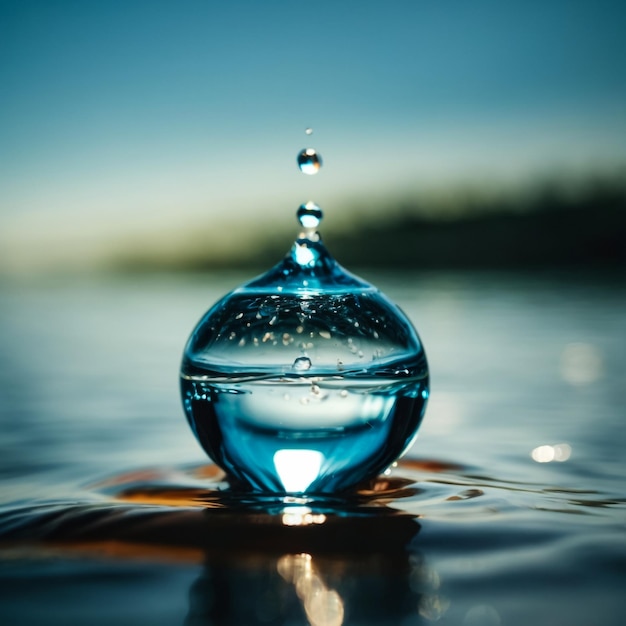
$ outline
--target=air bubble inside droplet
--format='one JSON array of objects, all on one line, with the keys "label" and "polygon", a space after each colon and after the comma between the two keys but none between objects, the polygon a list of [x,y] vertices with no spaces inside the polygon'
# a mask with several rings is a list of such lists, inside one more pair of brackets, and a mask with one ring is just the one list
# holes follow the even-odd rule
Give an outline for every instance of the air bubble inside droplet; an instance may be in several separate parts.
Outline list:
[{"label": "air bubble inside droplet", "polygon": [[300,206],[297,212],[297,216],[300,223],[304,228],[310,229],[314,229],[318,227],[323,217],[323,213],[320,207],[313,202],[310,201]]},{"label": "air bubble inside droplet", "polygon": [[322,160],[320,155],[312,148],[305,148],[299,153],[297,159],[298,166],[303,173],[309,175],[314,175],[319,171],[322,165]]},{"label": "air bubble inside droplet", "polygon": [[310,369],[312,365],[310,358],[303,356],[295,359],[292,366],[292,369],[298,371],[305,371]]}]

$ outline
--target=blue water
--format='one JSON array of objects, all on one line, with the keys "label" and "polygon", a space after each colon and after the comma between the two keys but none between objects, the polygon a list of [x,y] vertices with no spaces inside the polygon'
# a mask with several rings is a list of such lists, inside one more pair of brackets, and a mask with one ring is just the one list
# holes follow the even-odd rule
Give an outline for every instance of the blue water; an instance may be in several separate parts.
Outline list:
[{"label": "blue water", "polygon": [[[428,398],[428,367],[422,343],[408,318],[374,286],[344,270],[330,255],[317,232],[306,227],[287,254],[277,265],[221,298],[201,319],[192,332],[181,363],[181,387],[185,412],[194,433],[211,459],[249,490],[287,494],[333,494],[350,489],[384,471],[405,452],[415,438]],[[313,227],[322,218],[318,208]]]},{"label": "blue water", "polygon": [[208,460],[185,421],[177,381],[182,348],[199,314],[245,277],[238,275],[168,276],[5,282],[0,287],[0,622],[4,624],[426,624],[618,626],[624,622],[626,570],[626,508],[624,491],[626,378],[626,287],[623,276],[580,275],[434,274],[367,275],[412,318],[428,350],[433,389],[417,441],[397,468],[342,498],[325,501],[257,501],[237,492]]},{"label": "blue water", "polygon": [[185,411],[202,446],[216,463],[254,490],[301,494],[333,493],[345,490],[386,470],[412,443],[422,418],[427,396],[426,382],[422,380],[404,380],[353,376],[327,377],[314,376],[277,379],[266,378],[227,383],[207,381],[201,377],[181,379]]}]

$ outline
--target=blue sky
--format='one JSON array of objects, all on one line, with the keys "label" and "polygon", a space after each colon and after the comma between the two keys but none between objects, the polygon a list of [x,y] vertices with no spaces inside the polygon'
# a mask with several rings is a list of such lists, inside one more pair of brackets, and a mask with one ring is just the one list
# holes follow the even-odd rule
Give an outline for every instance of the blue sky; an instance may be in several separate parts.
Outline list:
[{"label": "blue sky", "polygon": [[[329,214],[350,197],[457,184],[461,181],[492,181],[529,177],[555,170],[585,171],[626,163],[626,4],[618,1],[571,0],[339,2],[234,2],[137,0],[0,0],[0,228],[0,246],[41,248],[41,243],[82,246],[126,232],[143,234],[205,220],[218,224],[235,215],[256,220],[290,215],[301,202],[315,198]],[[310,143],[322,153],[326,165],[317,177],[302,177],[295,166],[295,154]],[[304,135],[306,125],[315,128],[311,138]]]}]

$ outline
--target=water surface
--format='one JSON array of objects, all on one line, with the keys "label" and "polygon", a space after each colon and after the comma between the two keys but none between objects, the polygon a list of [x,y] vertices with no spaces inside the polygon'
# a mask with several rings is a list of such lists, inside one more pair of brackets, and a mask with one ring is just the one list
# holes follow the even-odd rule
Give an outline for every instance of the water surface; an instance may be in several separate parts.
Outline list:
[{"label": "water surface", "polygon": [[233,493],[226,478],[207,461],[186,424],[179,399],[178,370],[183,345],[202,312],[244,277],[225,274],[202,276],[162,276],[3,283],[0,288],[0,622],[8,624],[431,624],[623,624],[626,571],[626,510],[624,492],[626,377],[626,292],[621,277],[557,275],[515,276],[503,274],[364,275],[400,304],[418,328],[426,348],[432,375],[431,401],[416,444],[397,468],[353,493],[324,501],[284,503]]}]

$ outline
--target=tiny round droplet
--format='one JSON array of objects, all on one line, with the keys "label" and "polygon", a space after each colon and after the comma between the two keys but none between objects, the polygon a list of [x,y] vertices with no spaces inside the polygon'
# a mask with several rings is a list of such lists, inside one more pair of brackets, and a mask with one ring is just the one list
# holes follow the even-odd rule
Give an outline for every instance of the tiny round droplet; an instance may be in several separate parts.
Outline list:
[{"label": "tiny round droplet", "polygon": [[310,369],[312,365],[311,360],[307,357],[304,356],[296,358],[291,368],[298,371],[304,371]]},{"label": "tiny round droplet", "polygon": [[313,129],[311,127],[307,127],[305,130],[305,134],[307,135],[311,135],[313,133]]},{"label": "tiny round droplet", "polygon": [[313,175],[318,172],[322,165],[322,159],[313,148],[308,148],[302,150],[298,155],[297,160],[299,168],[304,174]]},{"label": "tiny round droplet", "polygon": [[301,225],[305,228],[310,229],[317,228],[323,217],[323,213],[320,207],[313,202],[309,201],[298,208],[297,213],[297,217]]}]

